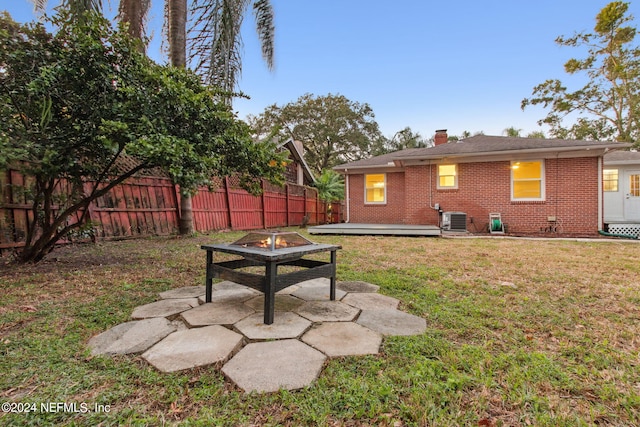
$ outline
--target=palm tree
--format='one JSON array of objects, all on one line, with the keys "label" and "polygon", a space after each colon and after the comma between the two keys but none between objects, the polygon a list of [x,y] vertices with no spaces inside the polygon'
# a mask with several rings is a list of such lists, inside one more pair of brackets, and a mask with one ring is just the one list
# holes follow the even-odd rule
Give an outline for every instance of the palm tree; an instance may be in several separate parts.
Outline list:
[{"label": "palm tree", "polygon": [[330,169],[325,169],[317,179],[313,185],[315,186],[318,192],[318,197],[323,201],[330,202],[344,199],[344,182],[341,175]]},{"label": "palm tree", "polygon": [[325,169],[322,173],[316,180],[314,184],[318,192],[318,198],[324,202],[326,207],[326,217],[330,223],[331,221],[331,202],[339,201],[344,199],[344,181],[341,175],[330,169]]},{"label": "palm tree", "polygon": [[[72,16],[76,18],[80,17],[84,11],[90,10],[101,13],[103,9],[102,4],[102,0],[61,0],[60,6],[70,11]],[[48,1],[46,0],[28,0],[34,4],[34,9],[36,13],[45,13]]]},{"label": "palm tree", "polygon": [[[167,17],[170,60],[173,66],[187,66],[187,51],[191,52],[190,59],[197,64],[193,69],[203,75],[208,83],[221,87],[226,92],[225,99],[230,105],[233,91],[236,87],[241,69],[241,55],[242,39],[239,31],[251,0],[191,0],[191,12],[193,16],[193,25],[188,33],[186,29],[187,15],[187,0],[166,0],[165,9]],[[269,0],[253,0],[253,10],[256,21],[257,30],[261,43],[263,56],[269,69],[273,69],[274,59],[274,36],[273,9]],[[180,234],[193,234],[193,217],[191,207],[191,195],[181,194],[181,205]],[[191,38],[187,39],[187,34],[191,34]]]},{"label": "palm tree", "polygon": [[231,94],[236,88],[242,67],[241,55],[242,45],[242,39],[240,30],[245,16],[251,3],[256,23],[256,29],[261,45],[262,56],[268,68],[273,71],[274,65],[274,15],[271,0],[192,0],[193,24],[189,31],[190,36],[189,49],[189,60],[193,65],[193,69],[204,76],[209,83],[220,87],[228,93],[228,99],[230,103]]},{"label": "palm tree", "polygon": [[522,130],[516,128],[512,126],[505,129],[504,128],[503,134],[509,137],[518,137],[522,136],[520,134]]},{"label": "palm tree", "polygon": [[528,134],[527,133],[527,138],[540,139],[546,139],[546,136],[544,132],[542,131],[533,131]]},{"label": "palm tree", "polygon": [[118,13],[118,19],[122,22],[128,23],[128,32],[131,37],[143,40],[145,35],[145,23],[151,4],[151,0],[122,0],[119,2]]}]

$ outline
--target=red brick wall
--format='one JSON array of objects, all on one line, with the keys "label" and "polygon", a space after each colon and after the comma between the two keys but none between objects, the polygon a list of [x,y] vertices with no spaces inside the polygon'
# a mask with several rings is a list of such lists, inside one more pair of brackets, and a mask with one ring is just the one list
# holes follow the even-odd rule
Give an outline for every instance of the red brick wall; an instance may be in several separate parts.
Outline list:
[{"label": "red brick wall", "polygon": [[[511,202],[510,161],[483,163],[458,163],[458,190],[440,190],[436,188],[437,166],[408,166],[403,173],[387,173],[387,204],[378,206],[364,205],[363,198],[364,188],[363,175],[350,175],[350,222],[379,223],[437,224],[439,220],[438,212],[428,206],[438,203],[443,211],[465,212],[467,216],[467,230],[474,232],[486,232],[490,212],[498,212],[511,233],[538,233],[597,234],[598,228],[598,158],[575,158],[571,159],[545,159],[545,200],[533,202]],[[548,221],[549,216],[556,216],[557,222]]]},{"label": "red brick wall", "polygon": [[364,204],[364,175],[349,175],[349,185],[350,201],[349,212],[350,222],[355,223],[389,224],[398,223],[403,223],[403,217],[405,209],[405,173],[386,173],[387,187],[387,200],[386,204]]}]

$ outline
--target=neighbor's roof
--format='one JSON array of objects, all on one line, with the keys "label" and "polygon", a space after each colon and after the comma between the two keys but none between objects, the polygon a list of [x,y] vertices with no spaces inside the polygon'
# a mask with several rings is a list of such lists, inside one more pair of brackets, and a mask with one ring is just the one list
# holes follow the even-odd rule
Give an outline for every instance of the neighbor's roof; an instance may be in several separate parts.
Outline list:
[{"label": "neighbor's roof", "polygon": [[427,148],[418,148],[403,150],[336,166],[334,170],[340,170],[379,167],[386,166],[400,166],[405,163],[413,161],[481,157],[530,153],[543,153],[572,152],[584,150],[594,150],[594,155],[599,155],[596,150],[605,150],[622,149],[630,147],[630,143],[574,140],[520,138],[496,136],[478,135],[455,142],[450,142]]},{"label": "neighbor's roof", "polygon": [[288,148],[296,161],[302,165],[304,175],[307,181],[313,184],[316,180],[310,168],[307,163],[304,159],[304,154],[296,143],[293,139],[289,138],[286,142],[279,145],[280,148],[284,147]]},{"label": "neighbor's roof", "polygon": [[608,153],[604,156],[604,164],[640,164],[640,152],[633,150],[629,151],[616,151]]}]

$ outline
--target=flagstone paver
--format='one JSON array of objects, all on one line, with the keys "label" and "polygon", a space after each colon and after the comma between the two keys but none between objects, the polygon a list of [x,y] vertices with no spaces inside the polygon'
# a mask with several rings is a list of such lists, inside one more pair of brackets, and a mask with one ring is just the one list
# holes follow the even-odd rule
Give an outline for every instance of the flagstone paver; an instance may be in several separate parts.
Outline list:
[{"label": "flagstone paver", "polygon": [[385,335],[402,336],[423,334],[426,329],[426,320],[420,317],[394,309],[388,310],[363,310],[358,318],[357,323]]},{"label": "flagstone paver", "polygon": [[391,297],[374,293],[348,293],[341,301],[345,303],[364,310],[396,309],[399,304],[399,300]]},{"label": "flagstone paver", "polygon": [[[298,298],[285,294],[275,294],[275,312],[283,312],[292,311],[303,304],[304,304],[304,301]],[[251,299],[244,303],[258,312],[264,312],[264,294],[259,296]]]},{"label": "flagstone paver", "polygon": [[305,303],[294,311],[300,315],[314,322],[326,322],[330,321],[334,322],[341,321],[353,321],[360,312],[360,309],[346,304],[339,301],[311,301]]},{"label": "flagstone paver", "polygon": [[[321,285],[301,287],[295,291],[290,294],[306,301],[330,301],[330,287],[327,283],[326,285]],[[336,289],[335,297],[337,301],[341,299],[347,294],[343,290]]]},{"label": "flagstone paver", "polygon": [[342,281],[336,283],[336,288],[346,292],[353,293],[374,293],[379,291],[379,286],[367,282],[359,281]]},{"label": "flagstone paver", "polygon": [[176,316],[182,312],[198,306],[199,303],[197,298],[187,298],[183,299],[166,299],[158,301],[141,306],[135,308],[131,317],[134,319],[141,319],[157,317],[164,317],[171,318]]},{"label": "flagstone paver", "polygon": [[275,316],[273,324],[268,325],[264,324],[264,317],[263,313],[258,313],[248,317],[240,321],[233,326],[249,339],[254,340],[281,339],[297,338],[303,334],[312,324],[312,322],[292,312],[282,312]]},{"label": "flagstone paver", "polygon": [[88,345],[91,350],[91,355],[106,354],[130,354],[141,353],[177,329],[176,325],[165,318],[159,317],[128,322],[117,325],[110,329],[90,339]]},{"label": "flagstone paver", "polygon": [[355,355],[378,354],[382,340],[382,335],[367,328],[352,322],[330,322],[321,324],[305,333],[302,337],[302,341],[321,351],[330,357],[335,357]]},{"label": "flagstone paver", "polygon": [[172,333],[141,355],[144,359],[162,372],[173,372],[225,361],[242,346],[243,336],[222,326],[213,325],[204,327],[189,329]]},{"label": "flagstone paver", "polygon": [[203,286],[191,286],[172,289],[164,292],[159,293],[160,299],[176,299],[193,298],[197,298],[204,295],[206,291],[204,284]]},{"label": "flagstone paver", "polygon": [[[259,295],[263,295],[259,291],[230,281],[223,281],[212,286],[212,298],[211,302],[222,302],[241,303]],[[199,299],[200,303],[203,304],[206,302],[205,293],[203,292]]]},{"label": "flagstone paver", "polygon": [[181,313],[181,316],[188,325],[192,327],[196,327],[210,325],[232,325],[256,312],[247,305],[241,303],[219,302],[213,302],[204,304]]},{"label": "flagstone paver", "polygon": [[325,355],[298,340],[289,339],[248,344],[223,366],[222,371],[225,375],[246,392],[274,392],[280,389],[293,390],[309,386],[318,376],[326,359]]}]

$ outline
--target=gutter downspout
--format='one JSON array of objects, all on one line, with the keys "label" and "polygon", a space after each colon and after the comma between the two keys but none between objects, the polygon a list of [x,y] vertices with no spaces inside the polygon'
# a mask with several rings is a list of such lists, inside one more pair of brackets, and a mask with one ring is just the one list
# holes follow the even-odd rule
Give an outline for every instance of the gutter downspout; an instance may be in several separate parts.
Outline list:
[{"label": "gutter downspout", "polygon": [[349,181],[349,174],[347,174],[347,169],[345,169],[345,173],[346,199],[346,216],[345,223],[349,223],[350,221],[350,202]]},{"label": "gutter downspout", "polygon": [[603,230],[604,225],[603,220],[603,181],[602,183],[603,177],[603,156],[599,156],[598,159],[598,231]]},{"label": "gutter downspout", "polygon": [[429,206],[430,208],[435,210],[436,209],[434,205],[433,204],[433,199],[432,180],[432,162],[430,158],[429,161]]}]

